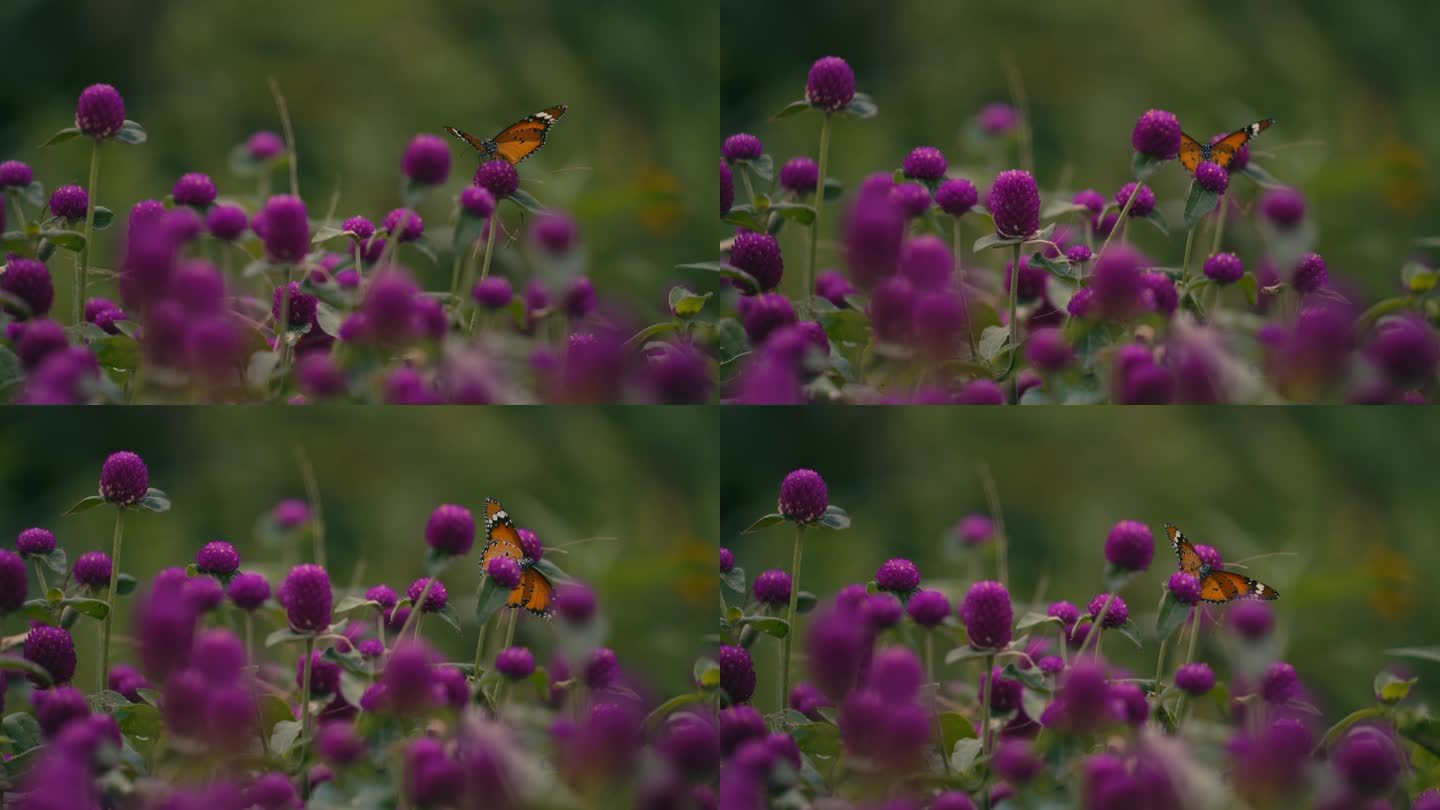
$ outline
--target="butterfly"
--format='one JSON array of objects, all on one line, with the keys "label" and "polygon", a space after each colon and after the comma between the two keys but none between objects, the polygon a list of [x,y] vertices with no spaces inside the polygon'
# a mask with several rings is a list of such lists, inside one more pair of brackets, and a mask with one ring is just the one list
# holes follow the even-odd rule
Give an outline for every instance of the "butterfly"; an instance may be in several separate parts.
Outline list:
[{"label": "butterfly", "polygon": [[490,560],[500,556],[512,558],[522,567],[522,577],[519,585],[511,591],[506,603],[507,607],[523,607],[534,614],[549,619],[556,594],[555,584],[534,566],[535,561],[525,555],[519,534],[508,514],[495,498],[487,498],[485,502],[485,525],[487,542],[481,558],[482,570],[487,570]]},{"label": "butterfly", "polygon": [[1237,599],[1276,600],[1279,594],[1272,588],[1258,581],[1229,571],[1214,569],[1205,562],[1192,544],[1175,525],[1167,523],[1166,530],[1179,561],[1179,570],[1196,576],[1201,582],[1201,599],[1207,602],[1222,604]]},{"label": "butterfly", "polygon": [[1179,160],[1192,174],[1202,162],[1211,161],[1222,167],[1228,167],[1241,147],[1274,124],[1274,119],[1264,119],[1231,133],[1215,143],[1208,145],[1203,144],[1186,134],[1182,133],[1182,142],[1179,153]]},{"label": "butterfly", "polygon": [[467,143],[480,153],[484,162],[502,158],[513,165],[519,163],[545,145],[549,129],[567,112],[567,105],[557,105],[533,114],[507,127],[491,139],[484,140],[452,127],[446,127],[446,131]]}]

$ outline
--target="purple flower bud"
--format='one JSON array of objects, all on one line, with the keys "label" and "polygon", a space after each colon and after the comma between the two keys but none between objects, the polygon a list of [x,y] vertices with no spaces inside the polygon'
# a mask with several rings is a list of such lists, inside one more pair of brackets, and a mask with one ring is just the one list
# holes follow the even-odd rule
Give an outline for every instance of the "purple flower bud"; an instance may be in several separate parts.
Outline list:
[{"label": "purple flower bud", "polygon": [[980,129],[985,135],[994,136],[1006,134],[1015,130],[1018,125],[1019,119],[1017,110],[1011,104],[1000,102],[985,105],[979,113],[977,118]]},{"label": "purple flower bud", "polygon": [[29,186],[33,181],[33,171],[28,165],[20,161],[8,160],[0,163],[0,188],[16,187],[21,188]]},{"label": "purple flower bud", "polygon": [[1013,613],[1009,593],[1003,584],[993,581],[981,581],[972,585],[962,603],[960,611],[972,646],[983,649],[996,649],[1005,647],[1011,642]]},{"label": "purple flower bud", "polygon": [[210,208],[206,216],[206,228],[212,236],[223,241],[234,241],[241,236],[249,223],[247,213],[237,205],[222,204]]},{"label": "purple flower bud", "polygon": [[821,717],[819,709],[830,705],[823,693],[811,683],[801,682],[792,687],[789,698],[789,706],[812,720],[817,720]]},{"label": "purple flower bud", "polygon": [[738,133],[727,137],[722,146],[722,155],[728,163],[743,160],[757,160],[763,155],[763,145],[759,138],[747,133]]},{"label": "purple flower bud", "polygon": [[921,146],[913,149],[903,162],[903,171],[906,176],[916,180],[933,181],[941,179],[948,168],[947,161],[939,149],[931,146]]},{"label": "purple flower bud", "polygon": [[1061,330],[1057,328],[1044,328],[1032,332],[1025,346],[1025,356],[1027,361],[1038,370],[1047,374],[1053,374],[1065,370],[1074,362],[1075,354],[1066,342]]},{"label": "purple flower bud", "polygon": [[1204,190],[1216,193],[1224,193],[1228,187],[1229,171],[1210,161],[1205,161],[1198,166],[1195,172],[1196,183]]},{"label": "purple flower bud", "polygon": [[928,629],[934,628],[941,624],[950,612],[950,603],[944,594],[938,591],[930,590],[920,590],[912,596],[906,606],[909,616],[919,625]]},{"label": "purple flower bud", "polygon": [[13,304],[6,304],[4,310],[21,319],[46,315],[50,311],[54,297],[53,281],[47,267],[42,261],[12,255],[9,259],[6,271],[0,275],[0,290],[24,302],[28,312]]},{"label": "purple flower bud", "polygon": [[818,185],[818,164],[813,160],[807,157],[796,157],[788,161],[782,168],[780,174],[780,183],[782,188],[799,193],[809,193],[815,191]]},{"label": "purple flower bud", "polygon": [[904,608],[898,599],[889,593],[877,593],[867,596],[862,605],[861,613],[864,620],[871,628],[877,631],[889,628],[899,624],[904,615]]},{"label": "purple flower bud", "polygon": [[1412,810],[1440,810],[1440,788],[1431,788],[1418,795],[1412,805]]},{"label": "purple flower bud", "polygon": [[1233,605],[1230,610],[1229,625],[1243,638],[1253,641],[1261,639],[1269,635],[1273,627],[1273,613],[1269,605],[1261,601],[1243,600]]},{"label": "purple flower bud", "polygon": [[176,204],[202,209],[207,208],[215,201],[217,194],[216,186],[208,175],[193,172],[182,175],[172,188],[172,195]]},{"label": "purple flower bud", "polygon": [[1293,666],[1283,661],[1279,661],[1271,664],[1266,670],[1262,678],[1260,692],[1264,700],[1269,704],[1282,705],[1288,703],[1299,695],[1300,687],[1298,676]]},{"label": "purple flower bud", "polygon": [[262,574],[255,573],[243,573],[232,579],[227,589],[228,596],[238,608],[248,611],[253,611],[259,607],[270,597],[271,589],[269,584]]},{"label": "purple flower bud", "polygon": [[466,554],[472,546],[475,534],[475,521],[469,509],[452,504],[442,504],[431,513],[425,528],[425,540],[430,547],[451,556],[460,556]]},{"label": "purple flower bud", "polygon": [[1163,110],[1151,109],[1140,116],[1132,133],[1132,146],[1135,151],[1160,160],[1174,159],[1178,155],[1181,142],[1181,127],[1177,117],[1172,113]]},{"label": "purple flower bud", "polygon": [[[1128,608],[1121,596],[1101,593],[1097,595],[1089,605],[1088,611],[1092,618],[1098,619],[1100,612],[1104,609],[1105,615],[1101,626],[1107,629],[1119,627],[1127,622],[1129,617]],[[1105,606],[1107,601],[1109,602],[1108,610]]]},{"label": "purple flower bud", "polygon": [[811,523],[819,520],[825,513],[829,505],[828,489],[823,478],[814,470],[802,468],[793,471],[786,476],[781,485],[778,503],[778,511],[788,519],[801,524]]},{"label": "purple flower bud", "polygon": [[[872,639],[869,627],[857,621],[856,610],[838,605],[821,612],[815,618],[805,639],[811,680],[831,701],[837,701],[853,688],[869,655]],[[859,595],[864,598],[863,585]]]},{"label": "purple flower bud", "polygon": [[58,186],[52,193],[49,203],[50,210],[53,215],[72,221],[81,220],[85,218],[89,202],[88,195],[85,189],[76,185]]},{"label": "purple flower bud", "polygon": [[1200,599],[1201,589],[1199,581],[1194,575],[1185,572],[1177,571],[1170,576],[1167,585],[1168,590],[1179,603],[1188,605],[1196,603]]},{"label": "purple flower bud", "polygon": [[1012,784],[1021,785],[1028,783],[1041,773],[1044,764],[1032,753],[1030,741],[1017,739],[1006,739],[1001,741],[995,753],[994,766],[996,773]]},{"label": "purple flower bud", "polygon": [[921,576],[919,571],[913,562],[907,559],[896,558],[887,561],[878,568],[875,576],[878,587],[885,590],[903,594],[908,594],[918,588]]},{"label": "purple flower bud", "polygon": [[496,581],[497,585],[503,588],[513,589],[519,585],[522,576],[522,572],[517,562],[509,557],[499,556],[492,558],[486,569],[487,575]]},{"label": "purple flower bud", "polygon": [[1154,550],[1154,537],[1148,526],[1133,520],[1121,520],[1110,530],[1105,545],[1106,560],[1116,567],[1131,571],[1146,571],[1153,560]]},{"label": "purple flower bud", "polygon": [[444,183],[448,177],[451,166],[451,152],[446,142],[437,136],[428,134],[419,134],[414,137],[408,145],[403,157],[402,168],[404,175],[416,183],[424,185],[439,185]]},{"label": "purple flower bud", "polygon": [[42,555],[47,555],[55,549],[56,543],[53,533],[47,529],[36,527],[23,530],[18,534],[16,542],[16,549],[21,556]]},{"label": "purple flower bud", "polygon": [[719,163],[720,187],[720,213],[722,217],[729,212],[733,205],[735,195],[733,173],[730,166],[722,159]]},{"label": "purple flower bud", "polygon": [[122,506],[131,505],[140,501],[147,494],[149,487],[148,469],[142,459],[133,452],[122,451],[110,455],[103,464],[99,484],[100,494],[107,500]]},{"label": "purple flower bud", "polygon": [[321,725],[316,734],[316,751],[323,760],[337,767],[346,767],[360,761],[366,753],[365,743],[355,732],[353,725],[348,722],[329,722]]},{"label": "purple flower bud", "polygon": [[77,558],[72,569],[72,576],[79,584],[91,588],[108,587],[113,567],[110,556],[100,551],[90,551]]},{"label": "purple flower bud", "polygon": [[304,292],[299,282],[292,282],[287,286],[277,287],[273,294],[271,314],[278,322],[288,297],[288,310],[285,314],[288,321],[287,326],[294,328],[301,327],[311,323],[315,318],[318,307],[318,299],[315,295]]},{"label": "purple flower bud", "polygon": [[778,293],[763,293],[758,295],[741,299],[741,316],[752,345],[762,345],[771,333],[782,327],[795,324],[797,320],[792,304],[787,297]]},{"label": "purple flower bud", "polygon": [[905,224],[903,212],[890,194],[888,180],[884,193],[868,193],[863,189],[843,224],[847,265],[858,286],[868,289],[895,273],[903,241]]},{"label": "purple flower bud", "polygon": [[35,706],[35,717],[46,740],[54,741],[67,726],[90,716],[91,712],[84,693],[74,687],[66,686],[58,686],[52,689],[36,691],[31,695]]},{"label": "purple flower bud", "polygon": [[[53,684],[66,684],[74,677],[77,661],[73,638],[65,628],[38,624],[30,628],[23,645],[23,658],[47,670]],[[43,685],[33,676],[28,676],[37,687]]]},{"label": "purple flower bud", "polygon": [[513,292],[510,282],[503,277],[491,276],[475,284],[471,296],[483,307],[494,310],[508,306],[513,297]]},{"label": "purple flower bud", "polygon": [[386,216],[382,224],[384,230],[401,243],[413,242],[419,239],[423,234],[424,224],[420,216],[412,210],[405,208],[397,208],[391,210]]},{"label": "purple flower bud", "polygon": [[1134,200],[1130,204],[1128,216],[1134,218],[1142,218],[1149,215],[1155,208],[1156,198],[1153,190],[1145,186],[1137,186],[1133,181],[1121,187],[1114,197],[1116,205],[1123,207],[1134,195]]},{"label": "purple flower bud", "polygon": [[305,203],[298,197],[282,194],[270,197],[252,223],[252,227],[263,240],[269,260],[278,263],[296,263],[305,256],[309,248],[310,232]]},{"label": "purple flower bud", "polygon": [[964,333],[965,315],[958,297],[951,292],[935,292],[918,297],[912,312],[914,332],[913,338],[915,347],[928,357],[941,360],[954,356],[958,350],[961,337]]},{"label": "purple flower bud", "polygon": [[1028,172],[1021,170],[1006,170],[997,176],[987,195],[986,206],[993,216],[997,234],[1003,237],[1028,236],[1035,233],[1039,228],[1040,196],[1035,180]]},{"label": "purple flower bud", "polygon": [[406,342],[415,338],[414,300],[421,294],[419,288],[409,274],[402,270],[394,269],[383,271],[372,278],[368,289],[361,305],[361,311],[366,316],[367,335],[384,343],[395,344]]},{"label": "purple flower bud", "polygon": [[904,277],[896,277],[884,281],[875,288],[868,305],[868,314],[876,337],[880,340],[893,343],[909,342],[912,332],[915,295],[913,285]]},{"label": "purple flower bud", "polygon": [[[28,582],[26,565],[21,556],[8,550],[0,550],[0,614],[9,613],[19,609],[28,598]],[[50,534],[42,529],[31,529],[26,532],[43,532]],[[26,533],[22,533],[22,539]]]},{"label": "purple flower bud", "polygon": [[271,131],[259,131],[254,133],[248,138],[246,146],[249,156],[258,161],[267,161],[281,155],[285,150],[285,143],[281,136]]},{"label": "purple flower bud", "polygon": [[783,259],[778,242],[774,237],[768,234],[745,231],[739,234],[732,243],[729,263],[747,273],[756,280],[762,293],[772,290],[778,286],[783,276]]},{"label": "purple flower bud", "polygon": [[[443,584],[437,579],[432,582],[430,578],[423,577],[414,581],[407,590],[407,596],[413,605],[419,608],[422,613],[431,613],[441,611],[448,603],[448,592]],[[424,590],[429,586],[428,592],[425,596],[423,604],[418,603]]]},{"label": "purple flower bud", "polygon": [[51,354],[61,352],[68,346],[68,337],[63,327],[54,321],[43,318],[25,322],[15,351],[21,362],[22,367],[29,371],[37,369]]},{"label": "purple flower bud", "polygon": [[1440,342],[1431,328],[1418,317],[1400,317],[1389,319],[1381,324],[1366,351],[1368,356],[1393,384],[1399,386],[1420,385],[1433,378],[1440,363]]},{"label": "purple flower bud", "polygon": [[1260,210],[1263,217],[1273,225],[1283,230],[1293,229],[1304,219],[1306,205],[1304,197],[1294,188],[1277,188],[1266,191],[1260,200]]},{"label": "purple flower bud", "polygon": [[949,249],[940,238],[925,234],[907,242],[901,255],[900,266],[901,272],[912,284],[916,289],[930,291],[947,288],[954,266],[954,258]]},{"label": "purple flower bud", "polygon": [[280,601],[285,607],[288,620],[292,629],[304,632],[317,632],[327,629],[332,619],[333,595],[328,571],[315,564],[302,564],[291,569],[280,590]]},{"label": "purple flower bud", "polygon": [[905,216],[912,218],[923,216],[930,207],[932,203],[930,192],[925,186],[917,182],[908,182],[895,186],[891,194],[896,203]]},{"label": "purple flower bud", "polygon": [[1233,253],[1219,253],[1211,256],[1204,262],[1203,271],[1206,276],[1220,285],[1228,285],[1239,281],[1244,274],[1244,267],[1238,256]]},{"label": "purple flower bud", "polygon": [[694,713],[681,713],[673,716],[667,724],[657,746],[659,753],[677,769],[691,777],[700,780],[714,774],[720,762],[720,739],[713,720],[703,718]]},{"label": "purple flower bud", "polygon": [[978,192],[974,185],[968,179],[956,178],[947,180],[940,184],[936,190],[934,198],[938,207],[947,214],[957,217],[969,212],[978,202]]},{"label": "purple flower bud", "polygon": [[531,651],[523,647],[510,647],[497,654],[495,665],[496,670],[512,680],[520,680],[529,677],[535,670],[535,660]]},{"label": "purple flower bud", "polygon": [[1199,662],[1182,665],[1175,674],[1175,685],[1192,696],[1198,697],[1208,693],[1215,686],[1215,676],[1209,665]]},{"label": "purple flower bud", "polygon": [[240,556],[232,544],[222,541],[212,541],[203,546],[197,554],[196,561],[198,570],[204,573],[227,575],[235,572],[239,568]]},{"label": "purple flower bud", "polygon": [[866,679],[867,686],[879,693],[882,698],[893,704],[902,704],[914,701],[917,697],[924,679],[924,673],[916,655],[905,646],[886,647],[874,655]]},{"label": "purple flower bud", "polygon": [[1324,259],[1319,254],[1313,253],[1304,254],[1295,267],[1292,276],[1292,285],[1299,294],[1304,295],[1320,290],[1328,284],[1328,273]]},{"label": "purple flower bud", "polygon": [[737,646],[721,645],[718,657],[721,687],[733,703],[746,703],[752,698],[756,684],[756,676],[751,656],[745,648]]},{"label": "purple flower bud", "polygon": [[1351,727],[1333,751],[1334,766],[1351,790],[1365,797],[1379,797],[1391,793],[1405,768],[1405,759],[1390,734],[1384,729],[1369,724]]},{"label": "purple flower bud", "polygon": [[518,189],[519,183],[518,172],[512,164],[505,160],[501,159],[486,162],[479,167],[474,177],[473,184],[489,191],[497,202],[512,194]]},{"label": "purple flower bud", "polygon": [[573,624],[583,624],[591,620],[596,610],[596,597],[594,591],[582,583],[566,583],[557,588],[556,599],[556,613],[563,619]]},{"label": "purple flower bud", "polygon": [[812,106],[827,112],[839,111],[849,106],[855,95],[855,73],[844,59],[833,56],[825,56],[814,62],[808,74],[806,88],[806,99]]},{"label": "purple flower bud", "polygon": [[1106,201],[1103,195],[1099,192],[1093,189],[1086,189],[1076,193],[1072,201],[1076,204],[1084,207],[1093,215],[1098,215],[1106,207]]},{"label": "purple flower bud", "polygon": [[1143,305],[1141,270],[1142,256],[1122,244],[1114,250],[1109,250],[1096,262],[1088,287],[1094,291],[1094,304],[1099,316],[1108,320],[1123,321],[1132,317],[1140,311]]},{"label": "purple flower bud", "polygon": [[967,383],[958,394],[955,400],[956,404],[969,405],[1001,405],[1005,403],[1005,396],[999,385],[989,379],[978,379]]},{"label": "purple flower bud", "polygon": [[764,604],[777,605],[788,604],[790,598],[792,586],[791,579],[788,573],[779,569],[772,569],[760,573],[755,579],[753,585],[753,592],[756,599]]},{"label": "purple flower bud", "polygon": [[117,90],[109,84],[94,84],[82,91],[77,103],[75,118],[76,125],[84,134],[99,140],[108,138],[116,134],[123,126],[125,119],[125,107],[123,99]]}]

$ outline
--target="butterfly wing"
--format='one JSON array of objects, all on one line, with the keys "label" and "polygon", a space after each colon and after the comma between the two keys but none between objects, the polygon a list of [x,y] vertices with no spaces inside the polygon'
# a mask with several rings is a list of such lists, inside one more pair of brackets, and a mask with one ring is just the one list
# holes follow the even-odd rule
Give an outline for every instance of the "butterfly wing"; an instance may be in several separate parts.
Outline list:
[{"label": "butterfly wing", "polygon": [[1278,593],[1272,588],[1256,580],[1228,571],[1213,571],[1202,581],[1201,599],[1207,602],[1222,604],[1238,599],[1278,600]]},{"label": "butterfly wing", "polygon": [[546,618],[550,616],[555,595],[555,586],[544,574],[532,566],[526,570],[522,577],[521,585],[511,595],[506,604],[516,607],[522,607],[534,614]]},{"label": "butterfly wing", "polygon": [[483,140],[476,137],[468,133],[452,127],[445,127],[446,131],[455,137],[465,142],[477,151],[483,153],[488,153],[490,149]]},{"label": "butterfly wing", "polygon": [[569,107],[565,105],[557,105],[533,114],[505,128],[492,139],[496,146],[496,150],[501,157],[513,164],[517,164],[544,146],[550,129],[565,113]]},{"label": "butterfly wing", "polygon": [[1167,523],[1166,530],[1178,559],[1180,571],[1194,575],[1198,577],[1204,562],[1193,545],[1175,525]]},{"label": "butterfly wing", "polygon": [[1201,144],[1187,134],[1182,133],[1182,141],[1178,157],[1187,170],[1193,173],[1204,158],[1205,149]]},{"label": "butterfly wing", "polygon": [[487,542],[482,554],[481,562],[482,570],[488,570],[489,561],[498,556],[509,557],[522,565],[527,562],[517,530],[508,514],[495,498],[487,498],[485,502],[485,525]]},{"label": "butterfly wing", "polygon": [[1265,119],[1233,132],[1211,146],[1211,160],[1223,167],[1228,167],[1238,150],[1250,140],[1269,128],[1274,123],[1274,119]]}]

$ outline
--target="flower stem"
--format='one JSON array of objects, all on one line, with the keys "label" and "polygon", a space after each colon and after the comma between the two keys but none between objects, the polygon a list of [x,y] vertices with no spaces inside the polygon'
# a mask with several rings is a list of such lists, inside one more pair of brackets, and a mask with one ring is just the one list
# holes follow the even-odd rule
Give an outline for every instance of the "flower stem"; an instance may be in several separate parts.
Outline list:
[{"label": "flower stem", "polygon": [[253,628],[253,614],[248,610],[244,612],[244,624],[245,634],[246,656],[246,661],[254,661]]},{"label": "flower stem", "polygon": [[416,600],[412,603],[411,611],[401,629],[396,635],[397,645],[404,637],[406,632],[416,623],[421,612],[421,607],[425,602],[435,580],[435,577],[427,577],[427,580]]},{"label": "flower stem", "polygon": [[945,748],[944,734],[940,716],[940,684],[935,680],[934,667],[934,644],[933,631],[927,630],[925,634],[925,650],[926,682],[935,686],[935,698],[932,704],[932,712],[937,740],[937,744],[943,764],[944,770],[947,775],[951,772],[949,753]]},{"label": "flower stem", "polygon": [[810,228],[809,252],[803,281],[805,285],[800,298],[808,310],[813,310],[812,298],[818,247],[818,238],[821,227],[825,183],[827,175],[829,141],[832,118],[829,113],[825,113],[822,119],[818,159],[818,176],[814,199],[815,216]]},{"label": "flower stem", "polygon": [[993,651],[985,657],[984,686],[982,693],[981,718],[980,730],[982,747],[981,757],[985,762],[988,771],[988,756],[990,749],[989,723],[991,714],[991,702],[993,683],[993,673],[996,656]]},{"label": "flower stem", "polygon": [[1111,239],[1124,221],[1129,212],[1136,197],[1144,184],[1140,182],[1137,182],[1130,196],[1121,210],[1114,226],[1102,244],[1100,251],[1094,256],[1094,262],[1097,263],[1104,253]]},{"label": "flower stem", "polygon": [[42,597],[50,591],[43,570],[44,564],[38,558],[34,560],[37,579],[41,587]]},{"label": "flower stem", "polygon": [[778,709],[783,711],[788,702],[790,670],[790,656],[792,641],[795,634],[795,620],[800,582],[800,574],[805,526],[797,523],[793,552],[790,595],[787,612],[787,631],[782,641],[782,651],[780,679],[780,692],[778,696]]},{"label": "flower stem", "polygon": [[1009,349],[1011,354],[1010,365],[1011,370],[1010,387],[1010,396],[1011,404],[1018,405],[1018,373],[1014,373],[1015,358],[1018,348],[1018,323],[1017,316],[1018,288],[1020,283],[1021,251],[1021,243],[1017,242],[1013,247],[1013,259],[1010,296],[1008,306],[1009,328]]},{"label": "flower stem", "polygon": [[965,291],[966,281],[966,274],[962,268],[962,219],[959,215],[953,218],[952,252],[954,257],[956,282],[959,286],[961,297],[962,310],[965,314],[967,336],[972,358],[978,358],[978,349],[976,337],[973,331],[973,324],[969,311],[967,295]]},{"label": "flower stem", "polygon": [[100,159],[100,140],[94,139],[92,143],[92,150],[87,191],[88,198],[83,236],[85,241],[80,253],[79,268],[77,276],[75,300],[72,305],[73,321],[77,327],[82,321],[85,300],[88,295],[88,270],[90,260],[96,202],[98,197],[98,183]]},{"label": "flower stem", "polygon": [[[1187,665],[1193,662],[1199,632],[1200,610],[1197,605],[1193,609],[1190,624],[1191,633],[1185,663]],[[1175,715],[1177,733],[1181,730],[1188,707],[1188,694],[1182,691],[1181,696]]]},{"label": "flower stem", "polygon": [[[501,650],[507,649],[512,645],[520,607],[511,608],[505,636]],[[498,714],[499,707],[499,698],[505,682],[503,678],[497,685],[491,696],[491,702],[495,707]]]},{"label": "flower stem", "polygon": [[1195,232],[1195,228],[1188,229],[1186,243],[1182,261],[1182,268],[1181,283],[1184,290],[1184,295],[1198,306],[1198,302],[1193,294],[1189,282],[1188,268],[1193,246]]},{"label": "flower stem", "polygon": [[1077,661],[1082,658],[1092,639],[1098,641],[1099,636],[1103,631],[1102,624],[1115,597],[1114,594],[1107,594],[1107,598],[1104,602],[1100,611],[1093,621],[1090,632],[1087,632],[1086,637],[1083,641],[1080,648],[1077,652],[1076,657]]},{"label": "flower stem", "polygon": [[[496,218],[497,214],[492,214],[487,229],[484,251],[479,282],[483,282],[487,277],[491,262],[496,231],[499,227]],[[477,319],[479,308],[478,302],[473,309],[467,329],[467,335],[473,334]]]},{"label": "flower stem", "polygon": [[487,620],[481,627],[478,634],[474,660],[474,677],[478,683],[480,677],[483,661],[483,653],[486,637],[491,621]]},{"label": "flower stem", "polygon": [[1228,207],[1226,199],[1223,193],[1221,193],[1219,207],[1220,209],[1217,222],[1212,241],[1211,255],[1219,252],[1226,221],[1226,216],[1228,212]]},{"label": "flower stem", "polygon": [[308,737],[310,721],[309,705],[312,687],[312,662],[315,645],[315,639],[314,635],[308,635],[306,639],[302,673],[302,698],[300,706],[301,713],[300,752],[299,761],[302,767],[302,773],[305,759],[305,745]]},{"label": "flower stem", "polygon": [[117,508],[112,545],[110,584],[106,599],[107,611],[102,627],[100,650],[100,666],[97,675],[97,692],[106,689],[108,681],[110,636],[114,610],[115,596],[119,574],[125,512],[124,508]]},{"label": "flower stem", "polygon": [[1156,670],[1154,681],[1153,694],[1158,695],[1161,687],[1164,665],[1168,642],[1168,636],[1162,639],[1157,659]]}]

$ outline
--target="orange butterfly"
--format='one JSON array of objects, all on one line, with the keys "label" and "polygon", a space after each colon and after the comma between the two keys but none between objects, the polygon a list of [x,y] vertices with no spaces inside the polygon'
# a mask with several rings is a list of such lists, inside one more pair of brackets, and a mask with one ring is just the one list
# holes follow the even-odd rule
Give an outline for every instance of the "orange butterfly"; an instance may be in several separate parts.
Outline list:
[{"label": "orange butterfly", "polygon": [[469,144],[481,154],[484,161],[502,158],[513,165],[519,163],[545,145],[549,129],[567,112],[567,105],[559,105],[544,109],[507,127],[490,140],[484,140],[452,127],[446,127],[446,131]]},{"label": "orange butterfly", "polygon": [[1186,134],[1182,133],[1182,143],[1179,153],[1179,160],[1192,174],[1202,162],[1210,161],[1227,168],[1240,148],[1244,146],[1248,141],[1267,129],[1275,123],[1274,119],[1265,119],[1252,124],[1228,135],[1214,144],[1204,145]]},{"label": "orange butterfly", "polygon": [[519,534],[508,514],[495,498],[487,498],[485,502],[485,523],[487,543],[483,551],[481,562],[482,570],[487,570],[491,559],[501,556],[513,558],[522,568],[522,576],[520,584],[512,590],[505,605],[514,608],[523,607],[532,613],[548,619],[551,613],[556,591],[554,584],[534,566],[535,561],[525,555]]},{"label": "orange butterfly", "polygon": [[1166,530],[1179,561],[1179,570],[1196,576],[1202,582],[1201,599],[1207,602],[1222,604],[1237,599],[1275,600],[1279,595],[1274,589],[1256,580],[1228,571],[1213,569],[1205,563],[1192,544],[1175,525],[1167,523]]}]

